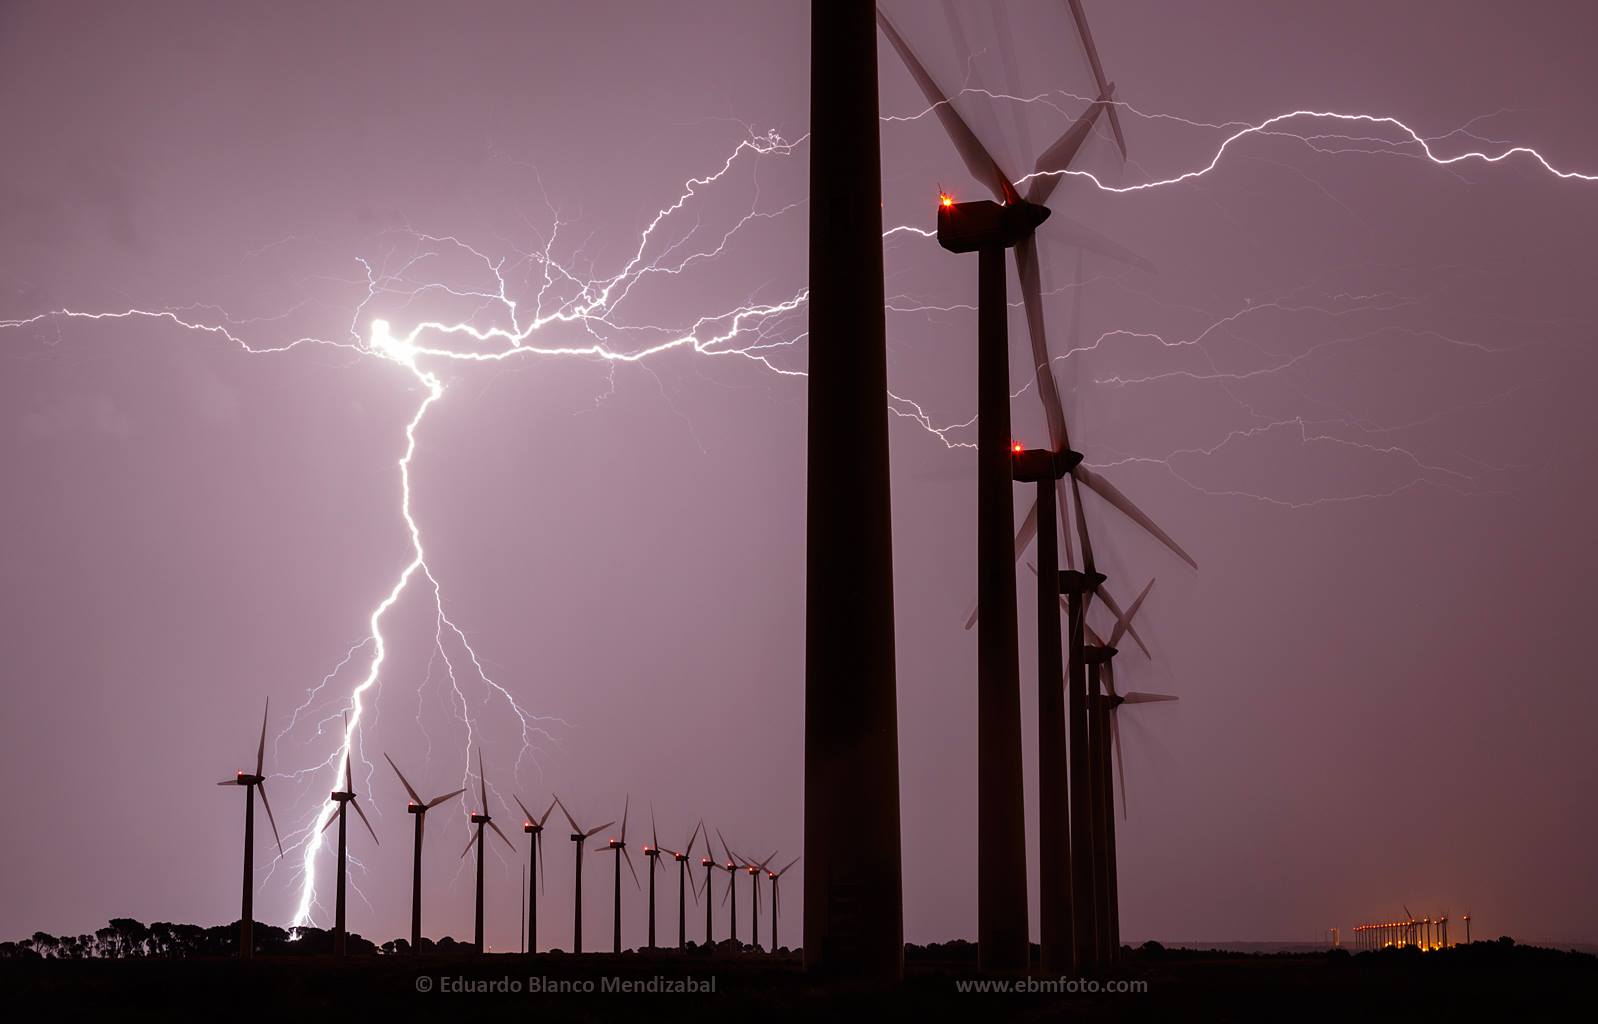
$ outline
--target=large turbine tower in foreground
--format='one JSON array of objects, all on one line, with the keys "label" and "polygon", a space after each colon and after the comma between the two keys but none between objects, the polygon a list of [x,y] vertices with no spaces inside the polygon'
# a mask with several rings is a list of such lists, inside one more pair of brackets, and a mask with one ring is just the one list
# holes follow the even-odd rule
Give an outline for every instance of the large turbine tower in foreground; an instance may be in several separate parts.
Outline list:
[{"label": "large turbine tower in foreground", "polygon": [[807,971],[894,981],[903,974],[903,932],[896,678],[889,473],[879,118],[874,0],[835,0],[812,5],[810,167],[804,852],[806,864],[803,957]]}]

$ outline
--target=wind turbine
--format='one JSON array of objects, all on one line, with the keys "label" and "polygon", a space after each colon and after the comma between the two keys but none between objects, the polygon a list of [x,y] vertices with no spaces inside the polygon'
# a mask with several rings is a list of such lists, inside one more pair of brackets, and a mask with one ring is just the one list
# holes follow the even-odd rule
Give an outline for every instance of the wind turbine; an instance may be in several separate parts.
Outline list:
[{"label": "wind turbine", "polygon": [[622,821],[620,838],[611,838],[604,850],[596,850],[595,853],[612,852],[615,856],[613,900],[613,952],[617,954],[621,953],[621,904],[620,867],[624,856],[637,888],[639,884],[635,869],[627,852],[626,838],[628,814],[630,803],[630,795],[624,804],[624,815]]},{"label": "wind turbine", "polygon": [[[707,947],[713,946],[713,891],[712,887],[713,877],[713,871],[719,866],[716,860],[713,847],[708,837],[708,832],[704,832],[706,847],[706,853],[700,860],[700,866],[705,869],[706,882],[703,890],[706,894],[705,905],[706,916],[705,943]],[[703,832],[703,823],[701,819],[699,828]]]},{"label": "wind turbine", "polygon": [[1094,798],[1093,818],[1095,878],[1101,882],[1094,911],[1100,944],[1109,963],[1119,959],[1120,943],[1118,897],[1118,870],[1115,840],[1114,791],[1110,775],[1110,754],[1113,746],[1122,796],[1123,818],[1125,814],[1126,790],[1117,716],[1121,705],[1171,701],[1178,699],[1170,695],[1135,692],[1120,696],[1115,689],[1113,671],[1116,646],[1125,635],[1155,582],[1151,579],[1124,614],[1118,618],[1107,643],[1097,641],[1085,651],[1089,675],[1092,713],[1089,746],[1092,757],[1091,781]]},{"label": "wind turbine", "polygon": [[281,856],[283,851],[264,785],[264,746],[269,705],[269,698],[265,704],[254,774],[240,770],[232,777],[216,784],[222,786],[241,786],[246,788],[246,803],[239,957],[246,960],[253,957],[253,896],[254,796],[258,791]]},{"label": "wind turbine", "polygon": [[775,850],[762,861],[755,862],[734,853],[734,858],[742,863],[742,868],[750,875],[752,892],[751,905],[751,944],[757,951],[760,947],[758,941],[758,915],[760,900],[759,882],[761,873],[765,871],[770,862],[778,854]]},{"label": "wind turbine", "polygon": [[613,825],[614,821],[604,823],[587,830],[581,828],[563,803],[555,796],[555,804],[559,806],[572,828],[570,839],[574,842],[575,863],[573,953],[582,953],[582,857],[583,849],[587,840],[600,831]]},{"label": "wind turbine", "polygon": [[415,817],[413,865],[411,932],[411,950],[414,955],[420,952],[421,926],[422,859],[425,813],[440,804],[465,792],[464,788],[437,797],[430,801],[424,801],[385,751],[384,756],[401,782],[408,795],[407,812]]},{"label": "wind turbine", "polygon": [[780,913],[780,904],[779,883],[781,877],[802,858],[796,857],[780,869],[768,872],[772,893],[771,928],[771,951],[774,955],[778,949],[778,920]]},{"label": "wind turbine", "polygon": [[527,889],[528,951],[537,953],[537,896],[543,885],[542,831],[555,806],[554,799],[541,817],[533,815],[519,799],[515,797],[517,805],[524,813],[523,832],[532,836],[529,852],[529,875],[537,873],[537,885],[529,884]]},{"label": "wind turbine", "polygon": [[1465,925],[1466,931],[1466,945],[1471,945],[1471,929],[1470,925],[1471,919],[1471,915],[1468,911],[1462,915],[1462,920]]},{"label": "wind turbine", "polygon": [[809,866],[805,894],[805,970],[894,982],[902,976],[904,949],[889,440],[888,436],[877,40],[870,1],[812,4],[808,269],[808,368],[805,662],[804,850]]},{"label": "wind turbine", "polygon": [[726,861],[718,866],[729,873],[728,887],[722,901],[724,905],[730,900],[731,905],[729,916],[729,937],[733,943],[737,944],[736,931],[737,914],[736,909],[736,874],[738,866],[733,858],[732,852],[718,829],[717,833],[723,844],[723,850],[727,857]]},{"label": "wind turbine", "polygon": [[[330,799],[338,809],[324,824],[321,831],[325,832],[335,819],[338,823],[338,869],[336,879],[335,923],[333,944],[335,956],[345,956],[347,939],[346,922],[346,877],[347,873],[346,838],[346,809],[353,807],[376,842],[380,842],[359,804],[353,790],[350,752],[346,748],[344,789],[331,792]],[[348,735],[348,722],[346,717],[345,730],[347,741]]]},{"label": "wind turbine", "polygon": [[461,853],[462,858],[476,846],[476,871],[474,941],[474,951],[481,955],[484,950],[484,864],[485,845],[483,830],[486,825],[514,852],[514,845],[494,822],[488,811],[488,802],[486,792],[486,777],[479,748],[480,809],[470,813],[469,822],[476,826],[472,837]]},{"label": "wind turbine", "polygon": [[[978,352],[978,510],[979,956],[985,969],[1024,969],[1028,960],[1026,889],[1014,572],[1013,521],[1004,250],[1014,248],[1037,374],[1047,413],[1053,453],[1071,459],[1045,339],[1035,231],[1051,213],[1045,204],[1066,169],[1084,144],[1099,114],[1110,108],[1111,85],[1102,82],[1098,100],[1037,162],[1024,199],[949,101],[880,8],[877,22],[938,117],[972,175],[992,191],[998,202],[955,203],[949,195],[940,196],[937,237],[946,250],[979,253]],[[1073,488],[1080,478],[1186,558],[1185,553],[1102,477],[1072,467]],[[1138,266],[1140,259],[1109,240],[1075,224],[1069,226],[1071,241]],[[1051,937],[1057,936],[1061,896],[1051,901]],[[1048,886],[1052,894],[1060,889],[1058,870]],[[1062,943],[1056,938],[1051,944],[1057,958]],[[1096,64],[1091,38],[1083,38]],[[1076,11],[1080,34],[1086,21]]]},{"label": "wind turbine", "polygon": [[[688,875],[688,862],[699,833],[703,826],[701,821],[691,833],[689,841],[681,851],[663,850],[673,857],[679,868],[679,949],[686,949],[685,915],[686,907],[685,881],[690,881]],[[653,880],[653,865],[651,871],[651,928],[650,933],[652,946],[654,933],[653,926],[654,915]],[[694,896],[697,905],[697,886],[694,886]],[[708,937],[708,911],[707,913],[707,939]],[[657,848],[656,858],[661,848]]]}]

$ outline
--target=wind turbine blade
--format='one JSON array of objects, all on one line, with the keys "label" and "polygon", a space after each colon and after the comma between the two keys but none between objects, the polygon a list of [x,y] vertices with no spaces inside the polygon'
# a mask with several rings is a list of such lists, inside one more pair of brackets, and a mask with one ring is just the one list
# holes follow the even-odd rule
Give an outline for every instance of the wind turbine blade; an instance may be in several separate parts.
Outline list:
[{"label": "wind turbine blade", "polygon": [[563,814],[568,821],[574,833],[582,833],[583,831],[563,804],[559,800],[558,796],[555,796],[555,804],[561,808]]},{"label": "wind turbine blade", "polygon": [[1105,478],[1080,464],[1073,472],[1073,476],[1115,508],[1157,539],[1192,568],[1197,569],[1197,563],[1182,547],[1130,501],[1123,493]]},{"label": "wind turbine blade", "polygon": [[1120,786],[1123,815],[1123,821],[1128,818],[1126,799],[1127,799],[1122,750],[1118,727],[1118,715],[1113,707],[1109,713],[1110,741],[1115,753],[1117,770]]},{"label": "wind turbine blade", "polygon": [[494,821],[487,822],[490,829],[504,841],[508,848],[514,851],[515,849],[514,843],[507,837]]},{"label": "wind turbine blade", "polygon": [[556,801],[553,798],[551,803],[546,809],[542,817],[536,819],[536,823],[542,827],[547,821],[554,809]]},{"label": "wind turbine blade", "polygon": [[279,856],[283,857],[283,850],[278,830],[275,825],[275,821],[266,792],[264,780],[255,787],[258,790],[274,836],[274,840],[279,850]]},{"label": "wind turbine blade", "polygon": [[269,698],[267,698],[263,710],[263,718],[258,750],[255,773],[258,777],[263,775],[264,759],[264,747],[269,710]]},{"label": "wind turbine blade", "polygon": [[319,831],[321,832],[325,832],[337,818],[340,812],[330,816]]},{"label": "wind turbine blade", "polygon": [[1094,253],[1150,274],[1158,273],[1157,267],[1149,260],[1123,244],[1067,215],[1056,213],[1049,219],[1047,228],[1042,231],[1042,237],[1052,244],[1063,245]]},{"label": "wind turbine blade", "polygon": [[690,891],[693,897],[696,907],[699,901],[699,888],[694,869],[690,867],[685,872],[688,878]]},{"label": "wind turbine blade", "polygon": [[1015,203],[1020,198],[1009,178],[955,109],[880,7],[876,13],[879,25],[939,120],[973,178],[990,189],[996,199],[1005,204]]},{"label": "wind turbine blade", "polygon": [[[1035,535],[1037,528],[1037,503],[1035,497],[1018,529],[1015,541],[1014,556],[1018,562]],[[977,603],[973,602],[963,628],[968,631],[975,626],[978,618],[979,610]]]},{"label": "wind turbine blade", "polygon": [[1035,498],[1030,505],[1021,525],[1018,529],[1015,542],[1014,557],[1018,562],[1027,547],[1032,541],[1037,531],[1037,503]]},{"label": "wind turbine blade", "polygon": [[624,805],[624,816],[622,820],[621,831],[621,840],[624,844],[626,840],[628,815],[630,810],[630,794],[625,798]]},{"label": "wind turbine blade", "polygon": [[524,815],[524,821],[531,823],[537,822],[532,814],[520,800],[519,795],[513,794],[513,800]]},{"label": "wind turbine blade", "polygon": [[[1071,474],[1074,517],[1078,535],[1078,540],[1081,547],[1084,570],[1091,575],[1096,571],[1092,548],[1079,487],[1077,481],[1077,473],[1081,466]],[[1084,617],[1087,605],[1087,598],[1091,596],[1091,592],[1084,596],[1083,607]]]},{"label": "wind turbine blade", "polygon": [[728,860],[737,860],[736,855],[727,843],[724,837],[718,827],[717,836],[721,841]]},{"label": "wind turbine blade", "polygon": [[691,856],[693,848],[701,830],[703,829],[702,819],[696,826],[690,837],[690,841],[685,848],[683,852],[684,856]]},{"label": "wind turbine blade", "polygon": [[1063,177],[1059,172],[1068,170],[1090,133],[1100,114],[1113,107],[1107,102],[1114,88],[1113,84],[1103,85],[1101,95],[1073,124],[1066,132],[1039,157],[1034,168],[1034,174],[1040,175],[1031,179],[1028,194],[1028,201],[1044,205]]},{"label": "wind turbine blade", "polygon": [[461,795],[466,791],[462,788],[438,797],[424,805],[425,809],[430,809],[448,800]]},{"label": "wind turbine blade", "polygon": [[376,843],[380,846],[380,841],[366,816],[357,799],[352,798],[350,804],[354,808]]},{"label": "wind turbine blade", "polygon": [[545,881],[546,873],[544,865],[544,860],[542,852],[542,833],[535,833],[534,840],[535,852],[539,876],[538,880],[539,884],[540,892],[545,891]]},{"label": "wind turbine blade", "polygon": [[[1016,49],[1005,2],[990,3],[990,9],[995,31],[995,40],[1001,57],[1000,64],[1004,74],[1006,91],[1012,95],[1022,95],[1022,87],[1016,70],[1020,65],[1016,58]],[[1010,103],[1013,129],[1018,142],[1020,153],[1034,152],[1023,104]],[[962,52],[972,53],[969,47],[962,47]]]},{"label": "wind turbine blade", "polygon": [[721,905],[725,906],[732,892],[733,886],[736,882],[736,875],[729,872],[728,879],[728,884],[725,891]]},{"label": "wind turbine blade", "polygon": [[1151,578],[1144,588],[1124,614],[1118,615],[1117,620],[1109,638],[1109,647],[1115,647],[1126,632],[1135,616],[1154,585],[1155,580]]},{"label": "wind turbine blade", "polygon": [[237,777],[232,777],[216,783],[219,786],[228,786],[239,785]]},{"label": "wind turbine blade", "polygon": [[1123,696],[1123,703],[1130,704],[1177,701],[1178,697],[1173,695],[1138,692],[1129,692]]},{"label": "wind turbine blade", "polygon": [[[968,114],[968,121],[977,137],[998,141],[1003,139],[1003,133],[998,121],[993,104],[980,99],[973,104]],[[959,11],[962,6],[970,6],[955,0],[943,0],[944,14],[957,54],[976,56],[979,51],[972,46],[964,30]],[[961,92],[973,92],[979,96],[988,93],[978,63],[974,60],[967,60]],[[1032,151],[1029,143],[1021,151],[1027,153]],[[1020,90],[1006,90],[1016,94]]]},{"label": "wind turbine blade", "polygon": [[[1081,42],[1086,53],[1101,95],[1108,95],[1112,87],[1106,81],[1103,68],[1080,0],[1068,0]],[[1127,158],[1127,150],[1117,111],[1113,106],[1109,110],[1109,114],[1112,131],[1123,159]]]},{"label": "wind turbine blade", "polygon": [[659,849],[658,834],[654,809],[651,801],[650,809],[651,813],[651,847],[657,850]]},{"label": "wind turbine blade", "polygon": [[619,849],[627,865],[635,883],[635,888],[642,889],[629,851],[625,846]]},{"label": "wind turbine blade", "polygon": [[799,861],[802,857],[796,857],[775,873],[779,878]]},{"label": "wind turbine blade", "polygon": [[1104,643],[1101,637],[1093,630],[1091,626],[1084,623],[1083,627],[1086,638],[1091,644],[1102,647]]},{"label": "wind turbine blade", "polygon": [[[1108,588],[1102,586],[1095,592],[1118,622],[1123,616],[1123,611]],[[1129,620],[1127,631],[1147,659],[1151,659],[1152,655],[1133,624]]]},{"label": "wind turbine blade", "polygon": [[486,793],[486,774],[484,771],[481,753],[481,747],[478,748],[479,769],[481,804],[481,813],[485,815],[489,814]]},{"label": "wind turbine blade", "polygon": [[467,852],[469,852],[477,841],[480,835],[480,830],[473,828],[471,838],[459,857],[464,858]]},{"label": "wind turbine blade", "polygon": [[584,834],[585,838],[590,837],[601,831],[616,824],[614,820],[587,830]]},{"label": "wind turbine blade", "polygon": [[1051,448],[1054,452],[1063,452],[1071,447],[1057,383],[1054,377],[1045,331],[1038,253],[1034,235],[1029,235],[1014,247],[1014,256],[1033,359],[1035,377],[1040,398],[1044,407]]},{"label": "wind turbine blade", "polygon": [[393,761],[391,757],[384,751],[384,756],[399,779],[413,802],[419,805],[425,804],[417,792],[411,785]]}]

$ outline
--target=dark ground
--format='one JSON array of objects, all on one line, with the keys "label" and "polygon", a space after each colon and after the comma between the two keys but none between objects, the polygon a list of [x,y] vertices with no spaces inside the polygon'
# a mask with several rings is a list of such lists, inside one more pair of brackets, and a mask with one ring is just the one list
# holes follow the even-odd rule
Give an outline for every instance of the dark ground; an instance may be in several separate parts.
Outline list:
[{"label": "dark ground", "polygon": [[[398,1015],[535,1014],[541,1019],[612,1020],[640,1012],[654,1018],[798,1020],[845,1012],[897,1020],[951,1019],[1002,1020],[1143,1018],[1221,1020],[1264,1017],[1434,1020],[1449,1016],[1543,1020],[1573,1009],[1588,1017],[1598,1004],[1598,959],[1590,955],[1479,941],[1472,946],[1430,953],[1251,955],[1214,951],[1139,949],[1107,981],[1146,983],[1146,991],[1088,994],[958,992],[955,982],[975,977],[968,944],[909,950],[905,983],[890,993],[819,984],[801,974],[795,954],[778,957],[719,949],[712,955],[666,953],[461,957],[352,956],[342,963],[323,956],[264,957],[249,963],[210,958],[174,959],[0,960],[0,982],[15,1004],[139,1019],[225,1011],[231,1016],[281,1016],[344,1006]],[[606,976],[641,983],[653,978],[715,983],[714,992],[696,994],[530,993],[529,979],[544,977],[552,984],[602,986]],[[521,992],[483,994],[444,990],[457,979],[481,983],[520,981]]]}]

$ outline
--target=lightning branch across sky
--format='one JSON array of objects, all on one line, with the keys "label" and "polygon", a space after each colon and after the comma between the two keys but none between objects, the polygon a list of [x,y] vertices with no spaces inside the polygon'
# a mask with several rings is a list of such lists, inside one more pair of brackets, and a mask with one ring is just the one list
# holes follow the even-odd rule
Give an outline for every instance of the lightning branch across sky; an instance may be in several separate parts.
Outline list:
[{"label": "lightning branch across sky", "polygon": [[[153,320],[223,341],[252,356],[282,355],[305,347],[327,347],[396,365],[420,388],[420,397],[405,425],[397,467],[402,493],[396,513],[407,531],[408,550],[387,588],[365,616],[363,633],[303,699],[277,738],[278,747],[303,722],[336,739],[323,757],[281,773],[297,780],[335,778],[347,756],[356,760],[370,789],[373,767],[361,748],[362,729],[371,723],[391,649],[384,625],[393,607],[415,588],[430,603],[434,629],[423,689],[439,674],[468,748],[477,740],[471,689],[517,716],[521,740],[515,770],[565,722],[529,710],[489,674],[463,628],[448,613],[444,587],[428,562],[423,533],[413,514],[413,465],[426,415],[447,396],[446,367],[566,359],[596,361],[611,368],[645,362],[671,352],[748,361],[778,376],[801,376],[805,288],[793,287],[774,300],[732,303],[670,326],[632,313],[646,279],[679,277],[726,255],[749,225],[790,215],[805,206],[802,199],[764,205],[759,192],[726,228],[708,229],[685,212],[710,201],[718,184],[745,164],[790,157],[807,141],[750,131],[712,171],[688,181],[640,229],[636,246],[612,274],[596,277],[555,256],[566,225],[551,207],[552,224],[540,247],[497,258],[452,235],[403,230],[409,255],[357,259],[365,285],[342,334],[287,337],[264,343],[244,338],[270,328],[277,317],[235,321],[216,308],[191,306],[93,312],[66,307],[0,320],[0,329],[18,330],[77,321]],[[1203,365],[1093,379],[1100,388],[1126,388],[1179,380],[1223,389],[1247,421],[1212,441],[1153,454],[1114,453],[1099,465],[1149,462],[1203,493],[1233,495],[1290,507],[1378,496],[1426,484],[1479,494],[1477,471],[1495,467],[1444,465],[1382,436],[1395,430],[1336,407],[1317,415],[1275,416],[1256,410],[1234,388],[1248,381],[1281,375],[1326,349],[1355,343],[1383,333],[1468,352],[1482,347],[1433,330],[1372,326],[1331,337],[1289,356],[1261,352],[1259,366],[1220,369],[1206,347],[1213,335],[1267,314],[1337,321],[1417,307],[1425,297],[1386,291],[1369,295],[1331,294],[1312,301],[1293,294],[1251,301],[1227,312],[1203,311],[1205,326],[1185,334],[1127,327],[1108,330],[1052,357],[1063,362],[1119,342],[1141,342],[1171,352],[1201,353]],[[1065,171],[1104,192],[1125,195],[1181,186],[1215,173],[1251,137],[1291,139],[1318,156],[1391,156],[1418,159],[1454,175],[1463,167],[1521,161],[1559,181],[1593,182],[1598,176],[1560,168],[1532,147],[1487,139],[1473,131],[1481,118],[1429,139],[1392,116],[1299,109],[1254,122],[1210,123],[1118,103],[1125,113],[1152,123],[1169,122],[1223,133],[1209,155],[1186,169],[1116,186],[1087,171]],[[1207,489],[1176,468],[1175,460],[1203,458],[1251,438],[1284,431],[1304,445],[1334,445],[1409,464],[1413,477],[1397,487],[1304,502],[1232,489]],[[317,913],[316,870],[332,808],[324,803],[284,837],[297,893],[292,925],[309,925]],[[942,423],[913,397],[890,390],[887,409],[950,448],[970,448],[974,416]],[[1069,119],[1091,100],[1063,92],[1024,97],[967,88],[981,102],[1042,105]],[[890,317],[971,318],[975,309],[901,294],[889,299]],[[435,299],[466,302],[473,310],[465,319],[415,318],[400,328],[394,320]],[[475,269],[472,284],[450,283],[427,275],[435,259],[460,258]],[[926,245],[934,231],[905,223],[885,230],[891,260],[895,245]],[[1100,275],[1055,288],[1051,295],[1088,287],[1130,288],[1119,278]],[[328,692],[351,665],[359,679],[332,698]],[[917,123],[933,112],[929,108],[883,121]],[[1480,145],[1445,153],[1459,137]],[[463,756],[463,784],[469,783],[470,759]]]}]

